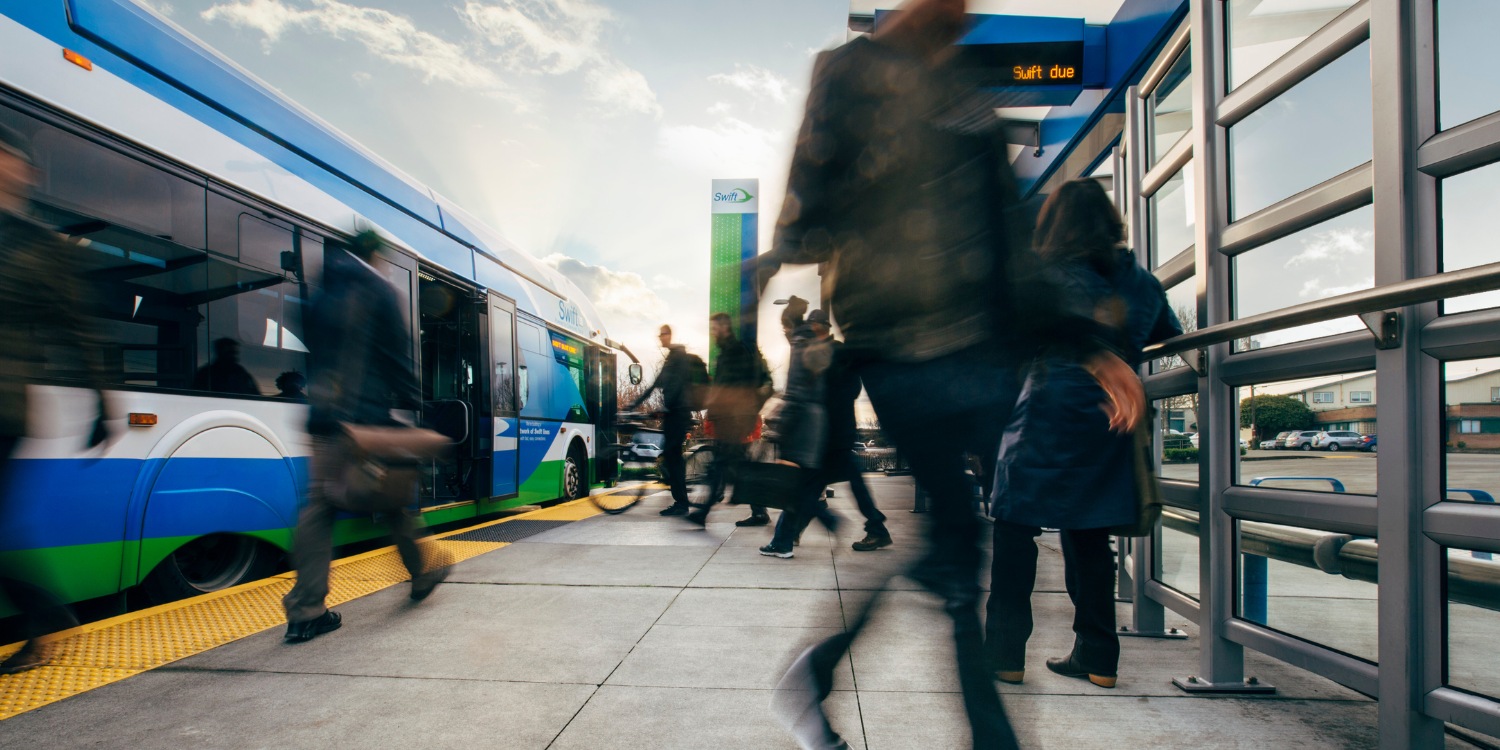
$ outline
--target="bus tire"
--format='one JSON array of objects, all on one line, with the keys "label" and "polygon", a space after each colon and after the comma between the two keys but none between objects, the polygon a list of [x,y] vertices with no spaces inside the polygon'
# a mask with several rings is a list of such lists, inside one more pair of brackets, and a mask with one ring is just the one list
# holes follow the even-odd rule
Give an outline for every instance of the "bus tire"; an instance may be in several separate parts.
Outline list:
[{"label": "bus tire", "polygon": [[180,547],[157,565],[141,584],[142,591],[153,604],[161,604],[224,589],[263,578],[275,572],[280,555],[278,550],[254,538],[231,534],[213,534],[196,539]]},{"label": "bus tire", "polygon": [[589,496],[588,466],[586,453],[576,441],[570,448],[563,467],[563,494],[566,499],[580,499]]}]

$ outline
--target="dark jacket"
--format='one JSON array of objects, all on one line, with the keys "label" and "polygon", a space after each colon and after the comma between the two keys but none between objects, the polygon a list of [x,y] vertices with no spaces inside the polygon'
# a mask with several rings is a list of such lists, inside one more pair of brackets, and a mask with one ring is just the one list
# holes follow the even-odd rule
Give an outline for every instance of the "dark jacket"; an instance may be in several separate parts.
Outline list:
[{"label": "dark jacket", "polygon": [[831,353],[831,363],[825,378],[825,407],[828,429],[825,455],[833,457],[837,454],[848,454],[857,436],[855,404],[862,390],[862,384],[856,367],[843,343],[831,337],[827,340]]},{"label": "dark jacket", "polygon": [[832,349],[828,341],[816,339],[810,326],[804,324],[789,335],[790,353],[786,387],[782,395],[782,404],[777,416],[777,428],[781,458],[806,468],[818,468],[821,464],[826,443],[827,421],[824,407],[826,376],[831,363]]},{"label": "dark jacket", "polygon": [[[1001,445],[993,494],[993,513],[999,519],[1023,525],[1070,529],[1093,529],[1132,523],[1139,512],[1132,456],[1133,436],[1111,431],[1101,405],[1106,397],[1092,376],[1071,355],[1051,353],[1034,360]],[[1097,269],[1075,262],[1057,270],[1058,281],[1071,303],[1080,308],[1115,312],[1115,344],[1129,365],[1139,366],[1141,348],[1183,332],[1156,277],[1136,264],[1133,254],[1122,253],[1115,268]]]},{"label": "dark jacket", "polygon": [[796,143],[786,198],[770,251],[759,259],[764,273],[783,264],[828,263],[829,304],[850,349],[896,361],[926,361],[984,343],[1026,348],[1038,339],[1088,342],[1098,329],[1087,319],[1065,316],[1027,262],[1032,216],[1020,202],[995,101],[950,65],[931,69],[924,60],[884,42],[861,38],[817,57],[805,118]]},{"label": "dark jacket", "polygon": [[19,437],[25,435],[28,406],[26,385],[42,375],[49,353],[58,353],[87,369],[83,372],[49,373],[85,377],[95,387],[103,382],[103,371],[99,348],[84,315],[84,300],[76,282],[76,245],[30,219],[0,211],[0,388],[0,437]]},{"label": "dark jacket", "polygon": [[375,425],[391,424],[390,409],[420,409],[420,391],[413,372],[410,333],[395,288],[369,265],[342,250],[329,249],[325,263],[323,290],[312,300],[306,322],[309,357],[309,433],[316,435],[336,434],[340,423]]},{"label": "dark jacket", "polygon": [[631,409],[638,408],[649,399],[653,392],[659,388],[662,392],[665,409],[670,413],[691,412],[689,393],[693,386],[689,355],[683,346],[674,344],[668,348],[668,353],[656,378],[643,392],[641,396],[631,405]]}]

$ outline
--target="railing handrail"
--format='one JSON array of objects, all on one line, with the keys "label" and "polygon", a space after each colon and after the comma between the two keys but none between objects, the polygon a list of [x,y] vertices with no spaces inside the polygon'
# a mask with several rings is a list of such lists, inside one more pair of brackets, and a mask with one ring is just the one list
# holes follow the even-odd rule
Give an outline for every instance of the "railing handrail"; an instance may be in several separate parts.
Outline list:
[{"label": "railing handrail", "polygon": [[1500,290],[1500,261],[1471,268],[1418,278],[1313,301],[1196,330],[1144,348],[1143,354],[1146,359],[1153,359],[1231,341],[1253,335],[1355,315],[1384,311],[1389,309],[1481,292]]}]

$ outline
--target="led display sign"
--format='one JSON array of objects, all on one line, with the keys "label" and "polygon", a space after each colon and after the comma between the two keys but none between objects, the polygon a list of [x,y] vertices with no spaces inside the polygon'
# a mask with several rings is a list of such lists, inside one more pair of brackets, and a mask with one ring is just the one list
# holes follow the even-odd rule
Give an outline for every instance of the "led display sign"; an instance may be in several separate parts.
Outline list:
[{"label": "led display sign", "polygon": [[1082,86],[1084,78],[1084,45],[1081,41],[1005,43],[975,43],[959,45],[959,65],[971,76],[977,85],[989,87]]}]

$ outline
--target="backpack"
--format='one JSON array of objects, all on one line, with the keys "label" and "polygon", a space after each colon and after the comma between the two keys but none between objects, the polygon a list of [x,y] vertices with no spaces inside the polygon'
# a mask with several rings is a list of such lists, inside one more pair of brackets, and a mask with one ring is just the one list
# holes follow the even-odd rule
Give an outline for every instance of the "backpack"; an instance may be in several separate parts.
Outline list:
[{"label": "backpack", "polygon": [[710,383],[708,368],[701,357],[688,353],[686,357],[685,367],[687,379],[685,391],[685,398],[689,409],[695,411],[706,408]]}]

